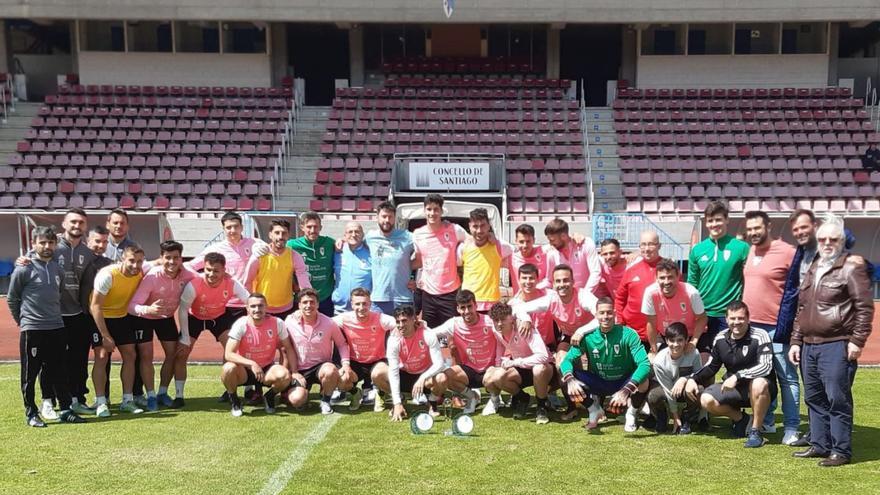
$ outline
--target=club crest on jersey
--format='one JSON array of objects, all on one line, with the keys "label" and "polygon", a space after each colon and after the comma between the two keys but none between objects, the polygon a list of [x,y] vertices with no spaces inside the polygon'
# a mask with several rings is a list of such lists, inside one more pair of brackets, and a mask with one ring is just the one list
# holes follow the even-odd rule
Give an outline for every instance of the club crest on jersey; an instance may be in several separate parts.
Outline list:
[{"label": "club crest on jersey", "polygon": [[268,329],[267,330],[267,336],[272,339],[274,330],[270,328]]},{"label": "club crest on jersey", "polygon": [[250,248],[247,248],[244,250],[246,255],[249,257],[251,255],[251,251]]},{"label": "club crest on jersey", "polygon": [[578,308],[575,308],[574,312],[577,317],[580,317],[582,314],[582,310],[580,307],[576,307]]},{"label": "club crest on jersey", "polygon": [[321,331],[317,333],[317,337],[320,339],[323,338],[324,334],[324,333],[325,332]]},{"label": "club crest on jersey", "polygon": [[700,259],[700,261],[704,261],[704,262],[709,260],[708,256],[706,255],[702,255]]},{"label": "club crest on jersey", "polygon": [[620,345],[618,344],[614,344],[613,348],[614,350],[615,355],[621,354],[620,353]]},{"label": "club crest on jersey", "polygon": [[741,352],[744,357],[747,356],[748,352],[748,347],[743,347]]},{"label": "club crest on jersey", "polygon": [[60,255],[57,261],[59,265],[59,266],[64,267],[65,265],[64,257]]},{"label": "club crest on jersey", "polygon": [[324,256],[325,255],[325,251],[324,247],[320,247],[319,250],[320,256]]},{"label": "club crest on jersey", "polygon": [[685,303],[683,302],[680,303],[680,308],[682,312],[686,312],[687,308]]},{"label": "club crest on jersey", "polygon": [[56,275],[55,277],[56,285],[61,285],[61,279],[59,275]]},{"label": "club crest on jersey", "polygon": [[490,328],[488,327],[484,327],[483,329],[483,333],[487,335],[488,335],[488,334],[490,330]]},{"label": "club crest on jersey", "polygon": [[730,257],[731,254],[730,251],[725,249],[723,252],[723,259],[726,261],[728,261]]},{"label": "club crest on jersey", "polygon": [[228,298],[229,297],[229,293],[228,290],[223,290],[223,296],[224,298]]},{"label": "club crest on jersey", "polygon": [[83,255],[79,255],[79,263],[82,264],[84,263],[84,257]]},{"label": "club crest on jersey", "polygon": [[418,345],[420,349],[424,349],[425,347],[425,342],[423,340],[419,340],[418,343]]}]

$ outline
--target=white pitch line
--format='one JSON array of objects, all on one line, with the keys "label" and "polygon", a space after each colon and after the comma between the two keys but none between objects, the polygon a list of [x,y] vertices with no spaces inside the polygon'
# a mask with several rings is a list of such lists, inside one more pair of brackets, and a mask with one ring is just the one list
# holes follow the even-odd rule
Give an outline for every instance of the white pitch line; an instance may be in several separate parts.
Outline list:
[{"label": "white pitch line", "polygon": [[322,420],[290,454],[287,458],[275,471],[263,487],[258,493],[258,495],[277,495],[286,487],[296,472],[301,468],[311,452],[325,437],[330,430],[341,417],[341,415],[335,413]]}]

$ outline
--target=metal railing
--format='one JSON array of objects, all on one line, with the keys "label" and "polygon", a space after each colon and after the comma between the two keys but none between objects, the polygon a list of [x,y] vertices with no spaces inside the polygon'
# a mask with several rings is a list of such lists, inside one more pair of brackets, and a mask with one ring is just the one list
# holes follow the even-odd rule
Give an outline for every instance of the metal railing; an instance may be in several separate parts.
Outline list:
[{"label": "metal railing", "polygon": [[661,256],[683,263],[688,252],[688,247],[678,242],[658,225],[640,213],[600,213],[592,216],[592,235],[597,244],[605,239],[612,238],[617,239],[623,250],[638,251],[641,233],[646,230],[651,230],[657,233],[661,243]]},{"label": "metal railing", "polygon": [[278,151],[273,168],[273,174],[270,180],[270,185],[272,196],[272,209],[275,211],[279,185],[283,183],[288,159],[291,155],[293,148],[293,141],[296,135],[297,131],[296,125],[297,121],[297,117],[303,106],[303,95],[299,89],[295,84],[287,118],[281,140],[281,145]]},{"label": "metal railing", "polygon": [[594,193],[591,156],[589,141],[585,95],[586,87],[583,80],[581,80],[580,109],[580,121],[582,132],[582,140],[583,152],[585,159],[585,163],[587,182],[587,191],[589,195],[588,202],[588,211],[591,216],[594,211]]}]

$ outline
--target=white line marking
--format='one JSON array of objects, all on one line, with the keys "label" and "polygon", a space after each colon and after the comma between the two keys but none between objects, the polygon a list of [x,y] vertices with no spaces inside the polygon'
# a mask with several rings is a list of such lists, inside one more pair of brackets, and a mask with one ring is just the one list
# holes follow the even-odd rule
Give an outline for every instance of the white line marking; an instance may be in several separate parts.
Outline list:
[{"label": "white line marking", "polygon": [[342,416],[339,414],[335,413],[322,420],[290,454],[286,460],[278,467],[257,495],[277,495],[286,487],[296,472],[301,468],[311,452],[325,437],[329,431]]}]

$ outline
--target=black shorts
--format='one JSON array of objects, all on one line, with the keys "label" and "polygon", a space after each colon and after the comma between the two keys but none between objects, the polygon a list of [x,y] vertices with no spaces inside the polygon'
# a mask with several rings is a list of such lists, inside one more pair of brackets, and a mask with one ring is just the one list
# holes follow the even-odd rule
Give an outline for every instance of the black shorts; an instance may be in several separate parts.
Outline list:
[{"label": "black shorts", "polygon": [[[740,379],[734,389],[722,392],[722,383],[715,383],[706,387],[703,391],[704,394],[708,394],[721,404],[736,408],[746,408],[751,407],[750,391],[751,379]],[[777,390],[775,377],[768,375],[769,392],[771,398],[776,397]]]},{"label": "black shorts", "polygon": [[418,380],[421,375],[419,374],[411,374],[404,371],[399,371],[399,377],[400,391],[401,395],[410,394],[415,384]]},{"label": "black shorts", "polygon": [[483,387],[483,380],[485,371],[479,372],[470,367],[466,365],[460,364],[460,368],[463,370],[467,377],[468,381],[468,388],[479,388]]},{"label": "black shorts", "polygon": [[105,318],[105,322],[108,331],[116,346],[134,344],[138,342],[136,337],[134,317],[130,315],[117,318]]},{"label": "black shorts", "polygon": [[530,387],[534,385],[534,379],[533,372],[532,368],[518,367],[512,368],[518,373],[521,379],[520,387],[525,388]]},{"label": "black shorts", "polygon": [[381,359],[372,363],[362,363],[354,361],[350,361],[350,366],[353,372],[357,375],[358,381],[369,380],[371,376],[371,372],[373,367],[378,363],[382,362],[387,364],[387,360]]},{"label": "black shorts", "polygon": [[188,315],[187,319],[189,322],[189,335],[192,340],[196,340],[202,332],[206,330],[210,332],[219,343],[224,331],[230,330],[228,326],[224,326],[225,313],[215,320],[201,320],[192,315]]},{"label": "black shorts", "polygon": [[132,317],[136,319],[136,336],[140,335],[139,330],[149,331],[149,339],[143,342],[151,341],[154,333],[160,341],[176,341],[179,337],[179,332],[174,318],[150,319],[139,317]]},{"label": "black shorts", "polygon": [[90,343],[92,348],[96,348],[101,347],[103,342],[103,338],[94,321],[91,315],[87,313],[84,313],[88,321],[88,331],[90,335]]},{"label": "black shorts", "polygon": [[305,378],[306,382],[304,385],[308,392],[314,384],[320,384],[320,380],[318,376],[318,372],[323,365],[328,363],[320,363],[309,368],[299,370],[299,373]]},{"label": "black shorts", "polygon": [[706,330],[699,338],[697,344],[697,350],[701,353],[710,353],[715,339],[720,331],[728,328],[726,318],[722,317],[709,317],[708,320]]},{"label": "black shorts", "polygon": [[[262,382],[258,381],[256,377],[248,365],[245,367],[246,377],[247,375],[246,381],[242,386],[253,386],[262,385]],[[262,368],[265,376],[269,369],[277,363],[272,363]]]},{"label": "black shorts", "polygon": [[433,295],[423,291],[421,304],[422,310],[422,319],[429,328],[436,328],[449,319],[458,315],[455,302],[458,290],[445,294]]}]

